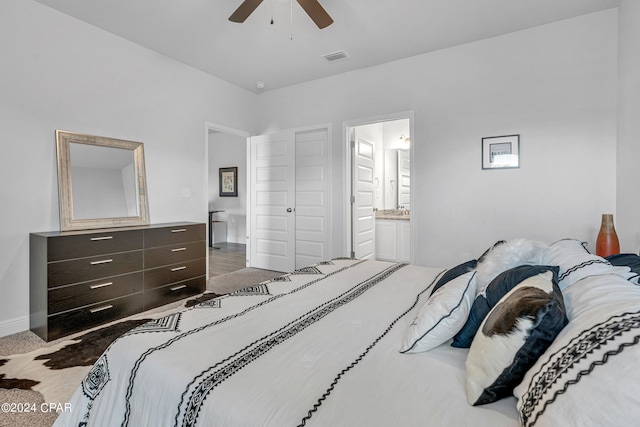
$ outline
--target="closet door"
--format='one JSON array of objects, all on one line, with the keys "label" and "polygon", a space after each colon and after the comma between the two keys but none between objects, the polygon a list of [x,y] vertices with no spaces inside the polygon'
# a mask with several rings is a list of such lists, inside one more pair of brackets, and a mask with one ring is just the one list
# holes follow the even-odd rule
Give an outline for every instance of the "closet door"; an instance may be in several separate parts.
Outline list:
[{"label": "closet door", "polygon": [[329,191],[328,156],[328,129],[320,129],[303,132],[297,132],[295,136],[296,178],[296,229],[295,248],[296,268],[301,268],[328,259],[329,236],[328,215]]},{"label": "closet door", "polygon": [[252,267],[288,272],[295,270],[295,135],[293,131],[284,131],[277,134],[256,136],[250,138],[250,226],[250,263]]}]

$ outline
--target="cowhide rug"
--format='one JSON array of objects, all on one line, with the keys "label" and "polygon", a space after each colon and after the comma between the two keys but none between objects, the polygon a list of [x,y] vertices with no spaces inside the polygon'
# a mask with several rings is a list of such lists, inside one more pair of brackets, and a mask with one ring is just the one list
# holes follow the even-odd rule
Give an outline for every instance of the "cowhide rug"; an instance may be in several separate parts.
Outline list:
[{"label": "cowhide rug", "polygon": [[146,312],[131,316],[111,324],[49,343],[43,343],[43,346],[27,353],[8,356],[0,356],[0,389],[12,390],[16,389],[39,392],[47,403],[67,403],[70,398],[97,359],[118,336],[150,320],[159,318],[220,296],[216,293],[206,292],[196,297],[185,301],[167,310]]}]

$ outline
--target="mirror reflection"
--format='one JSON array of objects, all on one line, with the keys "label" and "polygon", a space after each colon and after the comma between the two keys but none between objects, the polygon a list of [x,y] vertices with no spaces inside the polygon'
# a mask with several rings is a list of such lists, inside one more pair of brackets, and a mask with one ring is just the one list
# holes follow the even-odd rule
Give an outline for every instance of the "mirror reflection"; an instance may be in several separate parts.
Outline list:
[{"label": "mirror reflection", "polygon": [[375,180],[376,185],[381,185],[381,190],[383,197],[377,199],[376,208],[380,210],[410,210],[410,157],[408,149],[385,149],[383,168],[381,172],[377,172]]},{"label": "mirror reflection", "polygon": [[125,149],[75,143],[71,143],[70,146],[73,205],[73,219],[80,219],[114,217],[130,217],[139,215],[136,201],[137,185],[135,177],[134,156],[133,151]]},{"label": "mirror reflection", "polygon": [[373,184],[374,188],[374,208],[377,217],[384,215],[408,215],[411,208],[410,204],[411,182],[410,149],[411,145],[410,128],[410,123],[409,119],[394,120],[356,126],[354,137],[370,142],[373,146],[374,156]]}]

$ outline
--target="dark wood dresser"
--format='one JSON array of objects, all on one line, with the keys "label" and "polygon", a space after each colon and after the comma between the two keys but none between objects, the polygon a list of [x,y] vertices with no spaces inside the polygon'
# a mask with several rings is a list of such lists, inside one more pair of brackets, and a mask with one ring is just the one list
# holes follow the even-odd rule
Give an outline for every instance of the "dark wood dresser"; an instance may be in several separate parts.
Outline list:
[{"label": "dark wood dresser", "polygon": [[204,291],[206,287],[206,224],[183,222],[134,227],[79,231],[30,233],[30,329],[44,340],[51,340],[181,299]]}]

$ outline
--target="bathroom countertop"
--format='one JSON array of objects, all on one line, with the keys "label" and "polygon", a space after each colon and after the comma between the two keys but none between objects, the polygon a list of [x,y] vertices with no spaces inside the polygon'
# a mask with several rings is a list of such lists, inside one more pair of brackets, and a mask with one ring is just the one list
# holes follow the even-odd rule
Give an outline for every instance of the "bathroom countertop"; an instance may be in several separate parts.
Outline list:
[{"label": "bathroom countertop", "polygon": [[375,212],[375,218],[382,220],[401,220],[410,221],[410,211],[406,210],[385,209],[387,210],[379,210]]}]

